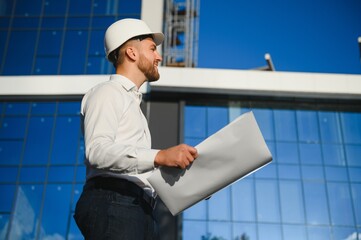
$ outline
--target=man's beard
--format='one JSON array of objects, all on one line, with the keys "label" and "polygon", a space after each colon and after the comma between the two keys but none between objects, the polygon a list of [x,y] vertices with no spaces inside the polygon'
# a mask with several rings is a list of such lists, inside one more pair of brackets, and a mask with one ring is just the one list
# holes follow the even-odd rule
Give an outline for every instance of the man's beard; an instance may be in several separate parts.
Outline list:
[{"label": "man's beard", "polygon": [[147,59],[142,53],[140,56],[140,60],[138,66],[138,68],[142,71],[146,78],[147,78],[148,82],[152,82],[157,81],[160,77],[160,75],[157,69],[152,62]]}]

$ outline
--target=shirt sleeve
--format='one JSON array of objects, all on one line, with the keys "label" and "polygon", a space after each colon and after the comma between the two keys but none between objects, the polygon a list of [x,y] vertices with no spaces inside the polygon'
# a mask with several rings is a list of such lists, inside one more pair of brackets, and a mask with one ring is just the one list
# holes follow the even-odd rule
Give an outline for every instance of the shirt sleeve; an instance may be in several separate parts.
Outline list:
[{"label": "shirt sleeve", "polygon": [[108,85],[104,85],[83,98],[82,107],[83,128],[85,141],[86,153],[86,164],[93,168],[101,169],[105,169],[116,172],[130,174],[137,174],[154,169],[154,160],[156,155],[159,150],[140,148],[126,142],[117,141],[116,135],[120,119],[129,106],[120,91]]}]

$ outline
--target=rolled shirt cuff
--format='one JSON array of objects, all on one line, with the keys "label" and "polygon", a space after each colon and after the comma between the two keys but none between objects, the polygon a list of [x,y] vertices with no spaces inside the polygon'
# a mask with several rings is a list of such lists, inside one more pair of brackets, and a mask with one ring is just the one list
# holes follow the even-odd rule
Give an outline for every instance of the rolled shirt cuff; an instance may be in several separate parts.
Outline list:
[{"label": "rolled shirt cuff", "polygon": [[160,150],[154,149],[138,149],[138,155],[137,153],[138,163],[138,171],[141,172],[147,171],[155,168],[154,164],[155,158],[157,154]]}]

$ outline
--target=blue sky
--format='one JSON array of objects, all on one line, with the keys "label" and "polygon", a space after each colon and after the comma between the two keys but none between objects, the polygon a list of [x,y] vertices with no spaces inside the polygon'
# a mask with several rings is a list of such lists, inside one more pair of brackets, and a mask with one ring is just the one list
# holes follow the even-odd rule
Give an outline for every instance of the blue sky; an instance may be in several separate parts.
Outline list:
[{"label": "blue sky", "polygon": [[265,66],[264,53],[270,53],[274,64],[277,71],[340,73],[361,74],[360,52],[357,40],[361,33],[361,0],[299,0],[295,1],[279,0],[268,1],[264,0],[229,0],[225,1],[209,0],[200,0],[200,19],[198,67],[205,68],[250,69]]}]

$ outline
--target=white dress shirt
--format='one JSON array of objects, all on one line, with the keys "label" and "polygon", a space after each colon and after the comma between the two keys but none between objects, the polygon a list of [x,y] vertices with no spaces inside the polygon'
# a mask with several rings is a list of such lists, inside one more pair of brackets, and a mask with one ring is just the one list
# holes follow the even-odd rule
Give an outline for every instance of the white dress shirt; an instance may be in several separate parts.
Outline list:
[{"label": "white dress shirt", "polygon": [[154,191],[147,179],[154,169],[154,160],[156,155],[159,150],[151,149],[151,138],[147,121],[140,108],[140,104],[142,99],[142,95],[134,83],[125,77],[120,75],[111,75],[110,80],[96,86],[84,95],[82,102],[81,111],[84,137],[85,141],[85,163],[87,167],[86,175],[88,179],[97,176],[107,176],[124,178],[136,183],[140,186],[147,192],[154,195]]}]

